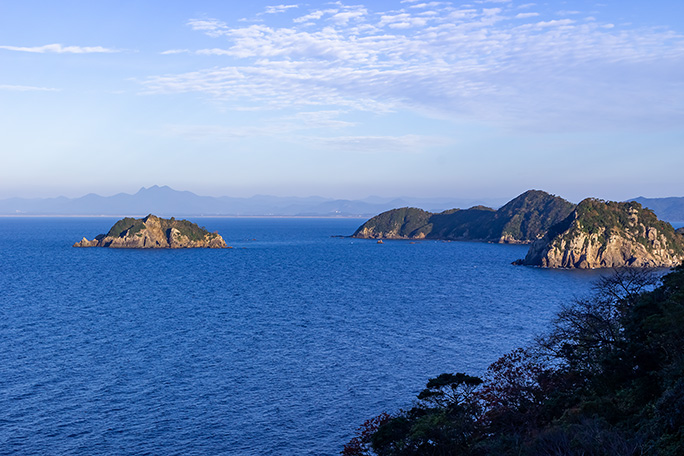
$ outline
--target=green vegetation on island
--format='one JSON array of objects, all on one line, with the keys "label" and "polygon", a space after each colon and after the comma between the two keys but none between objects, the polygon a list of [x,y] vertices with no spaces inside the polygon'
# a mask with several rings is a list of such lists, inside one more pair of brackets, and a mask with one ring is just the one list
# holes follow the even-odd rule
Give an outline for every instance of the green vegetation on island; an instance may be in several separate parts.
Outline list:
[{"label": "green vegetation on island", "polygon": [[484,456],[592,455],[597,456],[678,456],[684,453],[684,266],[680,266],[661,279],[659,287],[656,277],[641,269],[624,269],[597,282],[595,296],[571,303],[560,310],[549,332],[531,346],[508,353],[491,365],[482,378],[459,373],[446,373],[430,380],[410,409],[380,415],[365,422],[341,452],[345,456],[421,456],[425,455]]},{"label": "green vegetation on island", "polygon": [[161,230],[167,234],[173,229],[177,229],[181,236],[187,236],[190,240],[197,241],[204,239],[205,237],[214,238],[218,234],[209,232],[203,227],[184,219],[178,220],[173,217],[169,219],[160,218],[150,214],[146,217],[142,219],[138,219],[127,217],[120,220],[115,223],[106,235],[108,237],[121,237],[125,234],[129,235],[133,235],[141,231],[146,228],[146,224],[151,217],[158,220]]},{"label": "green vegetation on island", "polygon": [[355,231],[352,237],[378,239],[425,239],[466,240],[508,243],[529,243],[544,235],[549,227],[566,218],[575,207],[571,203],[559,197],[537,190],[531,190],[524,193],[497,210],[481,206],[477,206],[466,210],[453,209],[436,214],[413,208],[401,208],[388,211],[370,219]]},{"label": "green vegetation on island", "polygon": [[187,220],[176,220],[173,216],[169,219],[160,218],[150,214],[146,218],[138,219],[127,217],[117,221],[107,233],[99,235],[90,241],[84,238],[73,247],[100,247],[123,248],[225,248],[226,244],[222,237],[216,232],[212,233]]},{"label": "green vegetation on island", "polygon": [[629,266],[634,267],[671,267],[680,264],[684,259],[684,237],[676,232],[670,224],[659,220],[651,210],[642,208],[638,202],[609,202],[591,198],[582,201],[565,220],[550,228],[544,238],[532,244],[522,264],[559,268],[592,268]]},{"label": "green vegetation on island", "polygon": [[659,220],[651,210],[642,208],[638,202],[608,202],[592,198],[585,199],[577,206],[559,197],[537,190],[529,190],[497,210],[481,206],[464,210],[454,209],[435,214],[416,208],[394,209],[375,216],[358,228],[351,237],[373,239],[429,239],[532,244],[525,258],[514,263],[553,268],[667,267],[672,267],[684,261],[684,237],[681,230],[675,231],[669,223]]},{"label": "green vegetation on island", "polygon": [[[374,217],[361,227],[354,233],[353,237],[376,238],[411,239],[422,239],[433,230],[430,221],[433,214],[424,210],[416,208],[404,207],[384,212]],[[375,236],[376,232],[378,234],[382,233],[382,236]]]},{"label": "green vegetation on island", "polygon": [[138,219],[126,217],[115,223],[105,236],[110,237],[116,238],[121,236],[127,233],[131,235],[135,234],[145,228],[145,225],[143,219]]}]

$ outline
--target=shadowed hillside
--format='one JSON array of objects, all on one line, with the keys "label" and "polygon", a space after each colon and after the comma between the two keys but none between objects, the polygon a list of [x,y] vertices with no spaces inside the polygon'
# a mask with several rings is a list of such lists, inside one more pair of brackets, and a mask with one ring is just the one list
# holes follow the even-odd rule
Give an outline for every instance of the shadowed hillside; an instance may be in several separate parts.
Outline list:
[{"label": "shadowed hillside", "polygon": [[454,209],[435,214],[414,208],[393,209],[372,218],[356,230],[352,237],[378,239],[430,239],[463,240],[508,243],[529,243],[543,236],[550,227],[566,218],[572,211],[574,207],[571,203],[559,197],[537,190],[529,190],[497,210],[481,206],[477,206],[466,210]]}]

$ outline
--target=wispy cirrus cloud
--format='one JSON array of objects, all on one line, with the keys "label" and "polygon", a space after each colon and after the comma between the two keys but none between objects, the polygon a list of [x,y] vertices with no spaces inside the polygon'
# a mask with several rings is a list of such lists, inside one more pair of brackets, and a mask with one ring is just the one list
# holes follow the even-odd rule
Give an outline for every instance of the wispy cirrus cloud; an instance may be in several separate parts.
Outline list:
[{"label": "wispy cirrus cloud", "polygon": [[189,19],[188,24],[193,30],[202,32],[210,36],[215,37],[221,36],[221,35],[226,32],[229,28],[226,23],[223,22],[216,19],[208,19]]},{"label": "wispy cirrus cloud", "polygon": [[422,135],[382,136],[355,136],[322,137],[317,137],[309,138],[309,142],[314,142],[317,147],[322,147],[349,152],[355,152],[365,154],[381,153],[406,154],[419,154],[432,147],[447,144],[448,140],[441,138]]},{"label": "wispy cirrus cloud", "polygon": [[16,85],[0,84],[0,90],[10,91],[27,92],[37,91],[40,92],[53,92],[60,91],[60,89],[54,88],[33,86],[21,85]]},{"label": "wispy cirrus cloud", "polygon": [[171,55],[188,53],[192,52],[188,49],[171,49],[169,50],[163,51],[159,54],[164,55]]},{"label": "wispy cirrus cloud", "polygon": [[418,3],[412,4],[408,7],[411,8],[418,9],[433,8],[445,5],[447,3],[441,2],[429,2],[425,3]]},{"label": "wispy cirrus cloud", "polygon": [[619,28],[596,20],[570,19],[566,15],[536,12],[533,4],[517,5],[511,1],[487,1],[478,6],[463,7],[449,2],[403,1],[407,8],[388,11],[374,11],[365,6],[334,3],[327,9],[308,11],[285,25],[263,23],[232,27],[218,19],[192,19],[187,23],[192,29],[217,39],[217,46],[194,52],[217,56],[217,66],[180,74],[152,76],[143,81],[147,93],[203,93],[236,108],[326,107],[379,112],[407,110],[454,119],[474,119],[511,127],[550,128],[590,128],[595,124],[626,125],[684,121],[684,69],[684,36],[664,28],[641,29]]},{"label": "wispy cirrus cloud", "polygon": [[99,53],[115,53],[120,52],[119,50],[100,46],[64,46],[61,44],[48,44],[48,45],[29,47],[4,45],[0,45],[0,49],[19,52],[40,53],[76,54]]},{"label": "wispy cirrus cloud", "polygon": [[[330,128],[329,120],[319,121],[317,113],[307,113],[302,116],[275,120],[260,126],[242,127],[234,127],[219,125],[166,125],[159,133],[166,137],[171,136],[187,141],[199,143],[231,143],[235,141],[253,137],[289,138],[289,141],[311,145],[317,149],[326,149],[363,154],[389,153],[398,154],[421,154],[433,147],[449,144],[451,140],[434,136],[408,134],[396,136],[368,135],[356,135],[322,136],[315,133],[301,134],[313,128]],[[339,125],[334,121],[333,128],[345,127],[349,125]]]},{"label": "wispy cirrus cloud", "polygon": [[320,129],[339,130],[356,125],[356,123],[340,120],[336,117],[342,115],[343,111],[304,111],[290,115],[277,117],[263,121],[259,125],[247,127],[243,126],[208,125],[165,125],[162,135],[169,135],[181,138],[185,140],[203,142],[221,142],[250,137],[276,137],[280,138],[285,134],[290,135],[305,131],[314,131]]},{"label": "wispy cirrus cloud", "polygon": [[266,9],[263,14],[276,14],[283,13],[289,10],[290,9],[294,9],[299,8],[299,5],[294,4],[291,4],[287,5],[267,6]]},{"label": "wispy cirrus cloud", "polygon": [[415,16],[405,12],[403,13],[398,13],[383,15],[378,25],[381,27],[397,28],[401,28],[424,27],[430,21],[429,17]]},{"label": "wispy cirrus cloud", "polygon": [[294,23],[310,23],[318,20],[322,18],[325,13],[325,11],[321,10],[316,10],[306,15],[298,17],[293,20]]}]

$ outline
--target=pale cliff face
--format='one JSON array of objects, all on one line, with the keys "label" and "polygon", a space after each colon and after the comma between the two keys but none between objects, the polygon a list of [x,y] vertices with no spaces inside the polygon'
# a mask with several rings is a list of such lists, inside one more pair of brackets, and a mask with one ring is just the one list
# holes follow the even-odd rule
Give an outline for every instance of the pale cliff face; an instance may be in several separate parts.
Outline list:
[{"label": "pale cliff face", "polygon": [[375,228],[369,227],[365,227],[357,233],[355,237],[366,239],[378,239],[401,240],[405,240],[409,239],[416,240],[424,239],[426,237],[425,233],[421,232],[411,236],[399,235],[400,228],[398,227],[394,229],[386,231],[376,231]]},{"label": "pale cliff face", "polygon": [[127,234],[123,237],[115,237],[117,238],[107,237],[100,241],[107,246],[113,248],[169,248],[169,243],[166,235],[162,230],[158,217],[147,217],[144,223],[145,229],[133,234]]},{"label": "pale cliff face", "polygon": [[579,220],[574,220],[567,230],[551,239],[543,239],[534,243],[523,263],[550,268],[576,268],[585,269],[631,267],[673,267],[684,261],[684,255],[665,234],[653,226],[647,226],[641,222],[637,210],[629,212],[629,224],[619,229],[611,228],[608,233],[605,227],[591,233],[583,231]]},{"label": "pale cliff face", "polygon": [[641,243],[615,235],[609,237],[606,243],[601,242],[598,234],[584,234],[567,241],[562,239],[550,249],[546,251],[542,259],[542,266],[553,268],[577,268],[588,269],[593,268],[638,267],[674,267],[682,261],[682,257],[674,255],[670,250],[657,246],[662,243],[659,239],[655,239],[650,250]]},{"label": "pale cliff face", "polygon": [[169,248],[173,249],[186,248],[226,248],[227,246],[225,242],[221,236],[215,233],[207,233],[203,239],[194,240],[190,239],[187,235],[183,235],[177,228],[173,227],[167,230],[163,230],[161,220],[155,216],[149,216],[143,219],[144,228],[135,232],[131,229],[124,232],[122,236],[113,237],[109,236],[98,238],[90,241],[85,238],[81,241],[75,244],[74,247],[98,247],[121,248],[137,248],[141,249],[156,248]]}]

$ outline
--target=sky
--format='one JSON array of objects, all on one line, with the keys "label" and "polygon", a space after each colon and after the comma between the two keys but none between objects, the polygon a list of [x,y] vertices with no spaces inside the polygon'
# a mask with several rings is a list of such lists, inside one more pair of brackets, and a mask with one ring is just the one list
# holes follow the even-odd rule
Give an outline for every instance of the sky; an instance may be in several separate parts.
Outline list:
[{"label": "sky", "polygon": [[655,0],[555,1],[478,0],[473,2],[408,0],[356,1],[128,1],[20,1],[0,1],[0,198],[19,197],[81,196],[93,192],[106,196],[157,184],[211,196],[251,196],[256,194],[361,198],[369,195],[470,198],[511,198],[529,189],[541,189],[576,202],[590,196],[613,200],[684,195],[684,2]]}]

